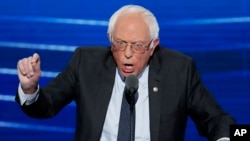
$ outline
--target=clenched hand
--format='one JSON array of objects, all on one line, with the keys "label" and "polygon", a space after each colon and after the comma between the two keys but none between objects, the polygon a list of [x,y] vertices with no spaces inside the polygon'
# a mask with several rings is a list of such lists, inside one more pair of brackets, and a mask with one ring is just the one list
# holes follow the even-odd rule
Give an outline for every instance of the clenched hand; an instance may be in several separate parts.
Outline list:
[{"label": "clenched hand", "polygon": [[31,94],[35,92],[37,88],[38,82],[40,78],[41,72],[40,65],[41,63],[39,55],[36,53],[34,53],[33,56],[27,57],[29,58],[24,58],[19,60],[17,65],[18,73],[19,80],[22,88],[25,94]]}]

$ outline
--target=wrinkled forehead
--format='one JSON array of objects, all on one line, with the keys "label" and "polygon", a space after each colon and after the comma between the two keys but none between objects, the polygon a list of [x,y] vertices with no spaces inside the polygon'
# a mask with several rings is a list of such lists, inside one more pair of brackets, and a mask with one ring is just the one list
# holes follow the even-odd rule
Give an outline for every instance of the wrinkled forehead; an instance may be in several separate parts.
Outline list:
[{"label": "wrinkled forehead", "polygon": [[142,15],[138,13],[129,13],[121,15],[120,15],[117,20],[114,26],[113,36],[114,36],[118,38],[125,38],[129,40],[135,39],[136,40],[144,40],[150,38],[150,35],[149,28],[144,19]]}]

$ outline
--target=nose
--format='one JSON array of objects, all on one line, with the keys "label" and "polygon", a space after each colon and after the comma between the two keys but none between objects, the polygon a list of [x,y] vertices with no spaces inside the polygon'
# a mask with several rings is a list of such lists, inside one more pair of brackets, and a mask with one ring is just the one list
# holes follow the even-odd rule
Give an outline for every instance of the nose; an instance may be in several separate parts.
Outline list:
[{"label": "nose", "polygon": [[130,58],[133,56],[133,52],[130,44],[128,44],[124,51],[124,53],[125,57],[129,59]]}]

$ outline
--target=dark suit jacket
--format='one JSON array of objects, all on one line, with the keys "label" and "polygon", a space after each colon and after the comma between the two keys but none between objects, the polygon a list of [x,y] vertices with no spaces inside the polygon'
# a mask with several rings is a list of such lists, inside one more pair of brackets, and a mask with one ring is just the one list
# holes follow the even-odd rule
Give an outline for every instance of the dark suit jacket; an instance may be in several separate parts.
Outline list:
[{"label": "dark suit jacket", "polygon": [[[229,125],[234,123],[233,119],[224,112],[216,102],[210,93],[203,85],[193,62],[191,58],[171,50],[164,48],[158,46],[150,60],[149,65],[149,99],[150,123],[151,141],[182,141],[184,138],[187,119],[189,115],[196,124],[201,135],[207,137],[212,141],[225,136],[229,137]],[[108,106],[111,96],[114,82],[116,66],[109,47],[84,47],[76,50],[69,64],[62,73],[61,73],[45,87],[39,90],[40,95],[38,99],[34,104],[27,106],[21,106],[24,112],[31,116],[41,118],[51,117],[58,113],[62,108],[73,100],[75,100],[77,105],[76,128],[74,141],[98,141],[101,135]],[[154,86],[158,88],[158,92],[153,91]],[[17,95],[16,100],[20,101]]]}]

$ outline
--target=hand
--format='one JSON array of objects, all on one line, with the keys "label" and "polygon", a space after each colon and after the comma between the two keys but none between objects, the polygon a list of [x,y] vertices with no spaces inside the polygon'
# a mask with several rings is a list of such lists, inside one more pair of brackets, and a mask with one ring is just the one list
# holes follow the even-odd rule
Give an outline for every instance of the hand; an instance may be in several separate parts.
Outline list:
[{"label": "hand", "polygon": [[29,58],[24,58],[18,61],[17,65],[18,73],[19,80],[22,88],[25,94],[30,94],[35,93],[35,92],[37,88],[38,82],[40,78],[41,73],[40,64],[40,58],[38,54],[36,53],[34,53],[33,56],[27,57]]}]

